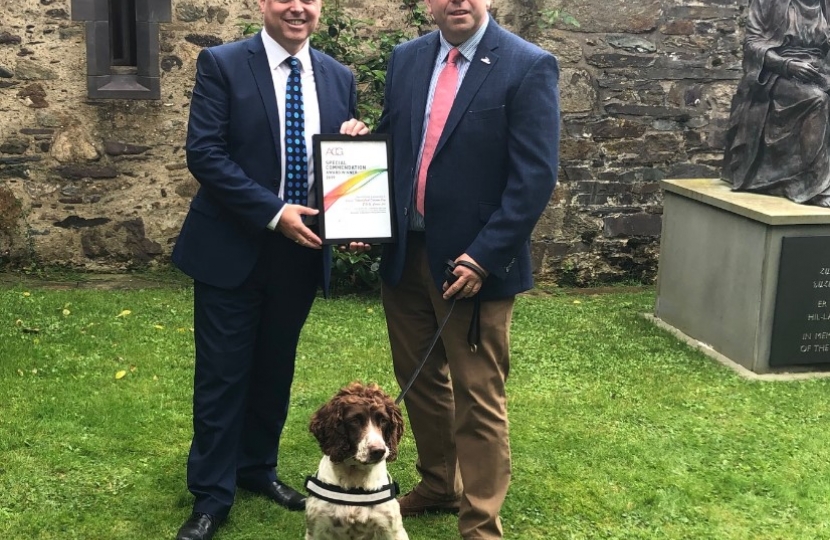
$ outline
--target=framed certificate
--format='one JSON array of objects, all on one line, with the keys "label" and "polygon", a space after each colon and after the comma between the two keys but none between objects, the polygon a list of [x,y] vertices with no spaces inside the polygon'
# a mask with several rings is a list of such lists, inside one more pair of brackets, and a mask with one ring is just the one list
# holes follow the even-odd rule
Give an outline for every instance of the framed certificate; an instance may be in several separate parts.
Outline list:
[{"label": "framed certificate", "polygon": [[388,135],[375,134],[359,136],[319,134],[313,136],[315,177],[315,188],[319,210],[320,237],[324,244],[347,244],[353,241],[368,243],[391,243],[395,241],[394,218],[394,201],[392,189],[391,160],[391,147]]}]

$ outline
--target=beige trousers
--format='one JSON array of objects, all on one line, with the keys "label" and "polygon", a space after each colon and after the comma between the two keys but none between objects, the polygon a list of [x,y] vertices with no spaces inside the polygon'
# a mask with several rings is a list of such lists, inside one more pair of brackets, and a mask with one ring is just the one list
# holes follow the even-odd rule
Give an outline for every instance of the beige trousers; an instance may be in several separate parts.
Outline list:
[{"label": "beige trousers", "polygon": [[[459,529],[464,540],[504,538],[499,513],[507,493],[511,472],[505,385],[509,370],[509,334],[514,298],[481,302],[481,342],[476,353],[471,351],[466,339],[474,303],[468,300],[458,301],[429,359],[404,400],[418,454],[416,466],[422,480],[415,488],[420,495],[437,500],[460,500]],[[405,385],[425,353],[432,338],[451,303],[443,300],[430,277],[422,234],[410,234],[406,265],[401,282],[393,287],[384,284],[382,291],[395,372],[400,386]]]}]

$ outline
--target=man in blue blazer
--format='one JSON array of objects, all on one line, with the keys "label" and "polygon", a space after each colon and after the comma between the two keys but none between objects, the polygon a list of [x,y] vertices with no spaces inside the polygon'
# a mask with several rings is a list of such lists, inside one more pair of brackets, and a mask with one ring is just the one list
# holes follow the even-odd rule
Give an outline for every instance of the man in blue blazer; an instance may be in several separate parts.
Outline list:
[{"label": "man in blue blazer", "polygon": [[[249,39],[206,49],[199,54],[189,121],[186,150],[189,169],[200,184],[173,251],[173,262],[194,280],[194,327],[196,352],[193,406],[194,435],[188,460],[187,482],[195,501],[192,515],[179,530],[177,540],[209,540],[230,510],[237,486],[266,496],[290,510],[303,510],[306,500],[277,477],[277,452],[287,412],[299,336],[319,286],[327,291],[331,261],[329,248],[324,249],[314,227],[313,166],[311,136],[316,133],[366,134],[366,125],[353,119],[356,106],[355,80],[350,70],[308,45],[308,39],[318,23],[322,0],[258,0],[263,14],[263,32]],[[298,185],[286,185],[296,178]]]},{"label": "man in blue blazer", "polygon": [[[509,369],[509,329],[515,295],[532,287],[531,232],[551,198],[558,171],[559,116],[558,65],[555,57],[499,27],[488,14],[489,0],[425,0],[439,30],[395,48],[386,75],[385,106],[378,130],[392,135],[396,210],[400,242],[384,247],[380,270],[383,280],[383,298],[396,376],[402,386],[409,379],[450,307],[449,298],[458,299],[440,339],[405,400],[417,448],[420,482],[400,500],[403,515],[413,516],[432,511],[459,513],[459,531],[465,540],[503,538],[499,513],[508,488],[511,470],[506,408],[505,383]],[[452,261],[455,283],[445,282],[446,261]]]}]

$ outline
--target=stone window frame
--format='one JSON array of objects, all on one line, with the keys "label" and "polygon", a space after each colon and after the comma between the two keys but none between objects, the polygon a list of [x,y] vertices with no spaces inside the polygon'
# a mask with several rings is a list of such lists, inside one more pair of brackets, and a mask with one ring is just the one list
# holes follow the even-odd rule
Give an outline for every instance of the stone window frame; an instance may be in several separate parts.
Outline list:
[{"label": "stone window frame", "polygon": [[109,0],[71,0],[71,20],[85,22],[87,59],[87,88],[89,98],[113,99],[156,100],[161,99],[159,56],[159,23],[172,21],[171,0],[136,0],[136,66],[127,68],[112,65],[112,58],[110,38],[110,25]]}]

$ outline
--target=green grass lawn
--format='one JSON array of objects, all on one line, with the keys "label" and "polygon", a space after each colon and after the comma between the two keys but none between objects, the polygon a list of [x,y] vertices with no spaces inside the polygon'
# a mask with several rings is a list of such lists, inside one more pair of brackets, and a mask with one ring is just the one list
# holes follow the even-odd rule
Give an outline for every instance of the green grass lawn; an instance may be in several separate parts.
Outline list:
[{"label": "green grass lawn", "polygon": [[[640,314],[653,310],[653,291],[593,295],[563,293],[522,297],[517,301],[512,332],[512,371],[508,384],[514,476],[503,514],[507,539],[830,539],[830,429],[830,380],[763,382],[745,380],[651,325]],[[55,290],[7,285],[0,289],[0,539],[171,539],[191,509],[191,498],[185,486],[185,466],[190,437],[192,358],[191,290],[187,287],[138,290]],[[301,341],[291,412],[280,457],[282,478],[297,487],[315,468],[321,454],[306,427],[311,413],[341,386],[354,379],[377,382],[395,395],[383,315],[378,298],[338,298],[316,302]],[[262,499],[240,493],[229,520],[216,540],[302,539],[304,533],[303,514],[289,513]],[[404,521],[412,539],[445,540],[457,538],[455,517],[434,516]],[[414,485],[414,443],[407,433],[400,457],[389,469],[405,491]]]}]

